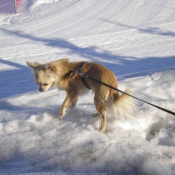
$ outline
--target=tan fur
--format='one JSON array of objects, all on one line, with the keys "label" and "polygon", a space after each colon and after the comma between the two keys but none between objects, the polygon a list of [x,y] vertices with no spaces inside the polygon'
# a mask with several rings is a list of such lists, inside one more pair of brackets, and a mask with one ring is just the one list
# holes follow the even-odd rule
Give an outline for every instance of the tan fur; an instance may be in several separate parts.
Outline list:
[{"label": "tan fur", "polygon": [[[59,120],[60,120],[64,117],[66,113],[66,109],[69,107],[75,107],[79,96],[83,95],[85,92],[89,91],[83,83],[80,76],[74,72],[70,72],[70,70],[78,70],[81,62],[70,62],[66,59],[61,59],[53,61],[47,64],[40,64],[37,62],[31,63],[33,62],[27,62],[28,65],[32,70],[35,76],[35,80],[38,85],[39,83],[39,91],[46,91],[51,87],[55,86],[66,91],[67,93],[66,97],[61,107],[60,111]],[[86,79],[85,80],[94,93],[94,102],[97,112],[94,116],[100,115],[101,119],[101,124],[100,131],[104,132],[106,127],[106,118],[105,111],[108,110],[118,111],[120,117],[128,116],[132,114],[135,108],[132,98],[124,94],[123,93],[120,97],[118,92],[111,89],[105,86],[90,80]],[[83,65],[82,69],[84,73],[94,78],[112,86],[118,89],[118,83],[114,73],[105,67],[101,65],[94,62],[88,62]]]}]

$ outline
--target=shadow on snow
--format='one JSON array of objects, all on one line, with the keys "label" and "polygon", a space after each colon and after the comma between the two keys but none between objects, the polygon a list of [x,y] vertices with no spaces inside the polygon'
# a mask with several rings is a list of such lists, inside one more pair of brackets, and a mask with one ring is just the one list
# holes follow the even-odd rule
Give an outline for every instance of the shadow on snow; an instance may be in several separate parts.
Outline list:
[{"label": "shadow on snow", "polygon": [[[140,58],[128,56],[116,55],[106,50],[99,51],[100,48],[96,47],[80,47],[70,42],[63,39],[57,38],[43,38],[28,34],[21,31],[12,31],[5,29],[0,29],[0,30],[9,35],[13,35],[22,38],[26,38],[33,41],[46,45],[50,47],[62,48],[67,50],[68,55],[78,55],[83,58],[87,58],[94,61],[104,65],[112,70],[116,74],[119,79],[144,75],[149,75],[153,73],[158,71],[174,69],[175,61],[175,56],[163,57],[152,57]],[[3,98],[19,94],[24,93],[35,90],[37,90],[37,86],[34,82],[33,76],[28,66],[21,65],[7,60],[0,59],[0,63],[10,65],[16,68],[13,70],[6,70],[0,72],[0,80],[1,78],[0,87],[0,98]]]}]

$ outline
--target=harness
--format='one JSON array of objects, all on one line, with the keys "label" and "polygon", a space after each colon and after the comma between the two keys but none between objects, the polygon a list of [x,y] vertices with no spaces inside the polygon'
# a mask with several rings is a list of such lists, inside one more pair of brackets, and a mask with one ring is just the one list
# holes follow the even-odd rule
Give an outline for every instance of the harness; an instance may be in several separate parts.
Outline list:
[{"label": "harness", "polygon": [[[81,62],[79,66],[79,68],[77,72],[80,74],[83,74],[82,68],[84,64],[88,63],[86,62]],[[83,76],[81,76],[81,79],[83,83],[86,87],[86,88],[90,90],[90,88],[85,80]]]},{"label": "harness", "polygon": [[[76,74],[77,73],[80,75],[83,75],[83,71],[82,68],[84,64],[87,64],[87,62],[81,62],[79,66],[78,70],[76,70]],[[82,76],[81,77],[81,79],[84,85],[85,85],[87,89],[91,90],[91,88],[90,88],[85,80],[86,79]],[[70,70],[70,72],[75,72],[74,70]]]}]

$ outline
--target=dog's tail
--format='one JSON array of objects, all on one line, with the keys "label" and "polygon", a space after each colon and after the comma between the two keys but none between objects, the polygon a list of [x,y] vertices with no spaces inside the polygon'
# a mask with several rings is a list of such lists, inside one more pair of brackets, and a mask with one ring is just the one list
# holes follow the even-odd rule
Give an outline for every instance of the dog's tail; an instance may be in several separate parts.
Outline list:
[{"label": "dog's tail", "polygon": [[[127,117],[133,117],[135,115],[137,108],[137,106],[135,100],[131,97],[127,95],[128,94],[130,94],[130,91],[129,90],[125,90],[123,94],[120,97],[118,94],[117,98],[114,98],[114,102],[112,106],[113,110],[115,113],[115,117],[120,117],[120,119],[125,119]],[[127,94],[125,94],[126,92]]]}]

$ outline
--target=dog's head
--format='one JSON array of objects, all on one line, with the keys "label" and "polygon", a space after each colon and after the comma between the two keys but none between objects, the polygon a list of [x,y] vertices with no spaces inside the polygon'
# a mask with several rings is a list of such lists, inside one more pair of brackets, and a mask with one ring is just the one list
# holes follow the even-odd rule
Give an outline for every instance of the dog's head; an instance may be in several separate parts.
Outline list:
[{"label": "dog's head", "polygon": [[39,91],[43,92],[48,90],[48,89],[56,84],[60,77],[66,73],[67,71],[68,63],[68,59],[61,59],[59,60],[51,61],[50,63],[46,64],[41,64],[37,62],[26,62],[27,64],[31,69],[34,74],[35,80],[36,82],[39,86]]}]

